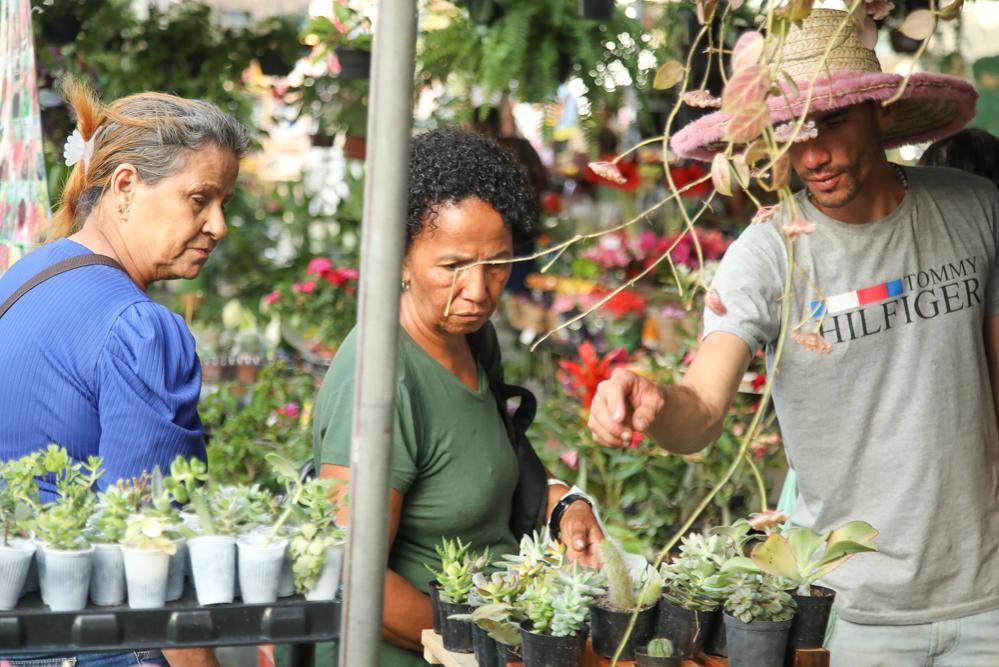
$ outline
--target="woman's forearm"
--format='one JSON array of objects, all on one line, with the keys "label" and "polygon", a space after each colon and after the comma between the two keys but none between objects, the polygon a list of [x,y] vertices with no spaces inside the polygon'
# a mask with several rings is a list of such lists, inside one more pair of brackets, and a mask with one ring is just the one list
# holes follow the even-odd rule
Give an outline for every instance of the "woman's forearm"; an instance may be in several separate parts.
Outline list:
[{"label": "woman's forearm", "polygon": [[430,598],[394,571],[386,570],[383,621],[383,637],[391,643],[406,649],[416,651],[422,650],[421,634],[423,629],[431,628],[433,623]]}]

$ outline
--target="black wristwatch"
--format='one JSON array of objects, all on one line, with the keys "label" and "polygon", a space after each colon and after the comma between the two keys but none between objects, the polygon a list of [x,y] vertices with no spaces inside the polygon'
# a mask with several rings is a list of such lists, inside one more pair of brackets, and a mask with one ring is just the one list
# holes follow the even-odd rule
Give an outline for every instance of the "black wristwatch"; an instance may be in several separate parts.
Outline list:
[{"label": "black wristwatch", "polygon": [[549,519],[548,526],[550,535],[553,540],[558,540],[560,537],[560,522],[567,508],[573,503],[577,501],[582,501],[592,508],[592,504],[590,500],[584,496],[579,494],[570,493],[560,499],[553,509]]}]

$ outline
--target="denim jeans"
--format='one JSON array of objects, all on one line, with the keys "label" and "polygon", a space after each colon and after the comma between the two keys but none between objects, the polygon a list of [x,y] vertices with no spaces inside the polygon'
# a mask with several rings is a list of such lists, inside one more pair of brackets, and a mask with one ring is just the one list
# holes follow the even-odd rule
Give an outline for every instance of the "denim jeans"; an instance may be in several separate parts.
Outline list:
[{"label": "denim jeans", "polygon": [[999,609],[960,618],[923,624],[894,626],[854,624],[837,617],[826,645],[830,652],[830,667],[999,667]]},{"label": "denim jeans", "polygon": [[137,651],[127,651],[84,653],[75,656],[55,655],[41,655],[5,658],[0,658],[7,661],[11,667],[134,667],[138,665],[144,665],[158,667],[169,667],[160,650],[139,650]]}]

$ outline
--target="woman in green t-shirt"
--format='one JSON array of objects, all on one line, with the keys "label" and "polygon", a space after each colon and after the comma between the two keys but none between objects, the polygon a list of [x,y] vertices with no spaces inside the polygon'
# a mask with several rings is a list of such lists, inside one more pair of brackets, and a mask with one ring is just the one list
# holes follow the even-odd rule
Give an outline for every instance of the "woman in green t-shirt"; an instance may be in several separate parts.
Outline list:
[{"label": "woman in green t-shirt", "polygon": [[[500,376],[500,351],[490,321],[510,272],[510,264],[481,264],[456,273],[458,268],[483,261],[511,259],[515,240],[530,235],[536,215],[533,195],[522,173],[509,154],[483,135],[459,130],[438,130],[415,137],[411,153],[408,213],[400,319],[401,325],[392,458],[389,524],[390,554],[385,584],[382,665],[396,667],[421,665],[420,632],[432,625],[428,585],[430,577],[423,565],[439,566],[434,547],[445,537],[471,542],[475,551],[489,547],[495,556],[515,551],[518,546],[509,526],[513,494],[518,480],[518,463],[487,378]],[[315,419],[316,460],[322,476],[348,479],[357,328],[342,343],[318,395]],[[596,566],[596,546],[603,536],[589,504],[577,500],[566,507],[557,528],[571,558]],[[551,483],[548,490],[548,515],[570,490],[560,483]],[[481,347],[474,356],[465,335],[480,331]]]}]

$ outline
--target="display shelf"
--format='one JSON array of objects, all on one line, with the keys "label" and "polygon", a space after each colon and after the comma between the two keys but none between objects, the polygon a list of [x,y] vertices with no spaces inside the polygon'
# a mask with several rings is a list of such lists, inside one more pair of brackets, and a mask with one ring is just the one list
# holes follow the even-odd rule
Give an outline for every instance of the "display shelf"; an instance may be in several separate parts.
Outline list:
[{"label": "display shelf", "polygon": [[24,596],[16,609],[0,613],[0,655],[12,656],[25,653],[102,651],[106,650],[225,646],[267,644],[295,644],[337,640],[339,636],[341,601],[308,602],[301,596],[282,598],[271,604],[247,604],[237,603],[206,606],[199,605],[193,589],[188,588],[181,599],[156,609],[131,609],[126,606],[101,607],[89,606],[82,611],[54,612],[41,602],[37,592]]},{"label": "display shelf", "polygon": [[[431,629],[424,629],[421,636],[425,662],[446,667],[477,667],[477,662],[473,654],[459,654],[444,649],[441,636],[437,634]],[[829,652],[823,649],[799,649],[796,653],[794,667],[829,667]],[[728,659],[717,656],[705,655],[696,660],[683,660],[683,667],[727,667]],[[611,663],[610,659],[602,658],[595,654],[588,640],[582,667],[607,667]],[[619,667],[635,667],[635,661],[622,660],[618,661]],[[513,667],[521,667],[523,663],[507,663]]]}]

